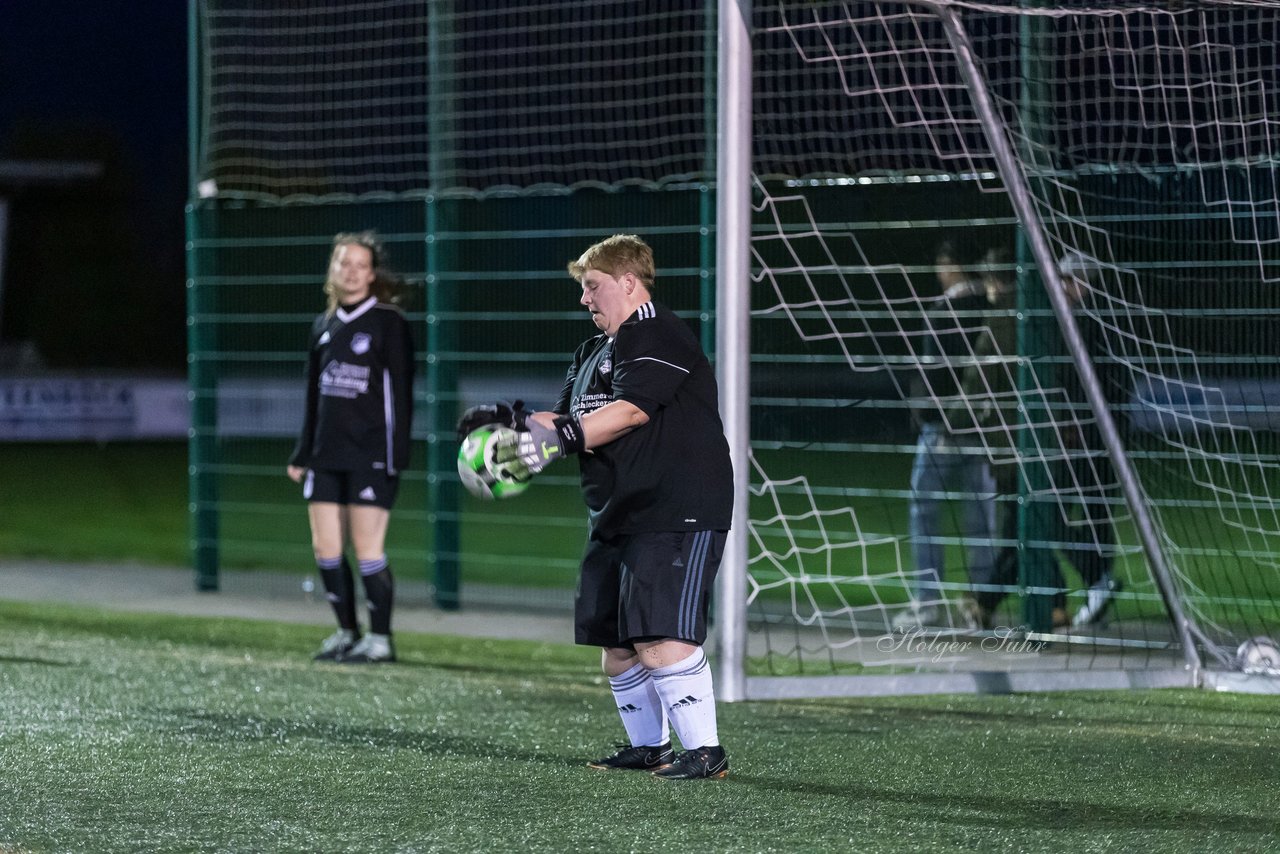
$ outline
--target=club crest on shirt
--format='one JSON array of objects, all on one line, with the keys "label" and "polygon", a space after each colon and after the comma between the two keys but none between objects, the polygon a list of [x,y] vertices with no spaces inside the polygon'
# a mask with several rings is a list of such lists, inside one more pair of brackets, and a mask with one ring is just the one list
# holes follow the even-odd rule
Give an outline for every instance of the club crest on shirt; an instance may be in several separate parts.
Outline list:
[{"label": "club crest on shirt", "polygon": [[354,354],[363,354],[369,351],[371,344],[371,337],[366,333],[358,333],[353,336],[351,343],[351,349]]},{"label": "club crest on shirt", "polygon": [[326,330],[320,337],[318,341],[318,345],[323,345],[327,344],[330,340],[330,332]]},{"label": "club crest on shirt", "polygon": [[598,367],[599,373],[604,376],[608,376],[612,370],[612,360],[611,355],[612,354],[604,356]]}]

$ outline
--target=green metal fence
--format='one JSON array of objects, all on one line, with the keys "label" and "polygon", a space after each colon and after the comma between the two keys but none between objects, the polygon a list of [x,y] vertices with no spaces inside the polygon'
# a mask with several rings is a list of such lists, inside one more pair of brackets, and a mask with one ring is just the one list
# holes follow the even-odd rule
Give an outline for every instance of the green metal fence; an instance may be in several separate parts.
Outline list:
[{"label": "green metal fence", "polygon": [[[458,490],[453,424],[466,405],[519,397],[544,408],[555,403],[572,350],[594,331],[565,264],[602,236],[624,230],[644,235],[661,259],[657,294],[696,327],[710,329],[708,231],[703,223],[705,187],[679,191],[593,193],[500,199],[456,198],[297,206],[203,201],[190,208],[190,364],[194,421],[191,439],[192,537],[199,586],[213,588],[222,567],[309,572],[310,553],[303,501],[282,472],[300,423],[306,333],[312,318],[324,307],[321,289],[333,233],[375,227],[386,241],[390,267],[405,280],[402,290],[419,351],[415,397],[414,466],[405,474],[388,541],[388,555],[405,578],[426,578],[442,607],[458,607],[462,580],[498,586],[566,587],[572,585],[581,546],[582,515],[573,471],[549,472],[530,493],[501,507],[479,503]],[[501,518],[502,537],[489,535]]]}]

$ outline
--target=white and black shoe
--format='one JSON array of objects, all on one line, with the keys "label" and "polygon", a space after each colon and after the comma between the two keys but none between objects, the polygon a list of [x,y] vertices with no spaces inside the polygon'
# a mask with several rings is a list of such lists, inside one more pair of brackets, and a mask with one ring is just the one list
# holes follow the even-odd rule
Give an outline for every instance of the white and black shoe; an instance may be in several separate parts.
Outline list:
[{"label": "white and black shoe", "polygon": [[891,624],[892,631],[903,632],[922,629],[929,627],[936,627],[942,624],[943,613],[941,608],[932,604],[912,604],[905,608],[893,617]]},{"label": "white and black shoe", "polygon": [[340,628],[323,641],[320,649],[312,658],[316,661],[336,661],[340,660],[353,649],[359,639],[358,634],[351,630]]},{"label": "white and black shoe", "polygon": [[366,635],[346,653],[336,660],[342,663],[363,664],[388,663],[397,661],[389,635],[371,633]]},{"label": "white and black shoe", "polygon": [[957,610],[964,628],[971,631],[984,631],[992,628],[992,614],[980,605],[976,599],[970,596],[962,596],[957,603]]},{"label": "white and black shoe", "polygon": [[1100,580],[1088,588],[1085,603],[1074,616],[1071,624],[1073,628],[1080,628],[1101,623],[1106,617],[1115,600],[1116,594],[1123,589],[1123,583],[1109,574],[1105,574]]}]

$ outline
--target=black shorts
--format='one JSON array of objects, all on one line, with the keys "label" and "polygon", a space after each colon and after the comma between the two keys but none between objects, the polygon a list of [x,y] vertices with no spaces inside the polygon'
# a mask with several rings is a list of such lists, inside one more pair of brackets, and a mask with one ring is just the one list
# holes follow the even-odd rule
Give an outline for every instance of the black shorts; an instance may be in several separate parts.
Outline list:
[{"label": "black shorts", "polygon": [[606,540],[589,539],[583,559],[575,602],[575,643],[606,647],[628,647],[638,640],[670,638],[702,644],[706,638],[709,599],[727,538],[727,531],[690,531],[629,534]]},{"label": "black shorts", "polygon": [[372,469],[352,472],[308,469],[303,480],[303,497],[309,501],[352,505],[375,506],[388,510],[392,508],[398,491],[399,483],[398,477],[389,476],[384,470]]}]

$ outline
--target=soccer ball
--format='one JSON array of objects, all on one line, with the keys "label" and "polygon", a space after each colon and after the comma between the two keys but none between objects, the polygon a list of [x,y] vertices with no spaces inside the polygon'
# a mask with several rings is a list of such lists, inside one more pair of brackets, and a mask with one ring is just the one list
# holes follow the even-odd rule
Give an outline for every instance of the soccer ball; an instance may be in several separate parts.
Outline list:
[{"label": "soccer ball", "polygon": [[1237,660],[1243,672],[1248,673],[1264,673],[1275,674],[1280,673],[1280,645],[1267,636],[1256,636],[1242,643],[1237,649]]},{"label": "soccer ball", "polygon": [[457,469],[462,483],[469,493],[483,500],[507,498],[523,493],[528,487],[530,482],[527,472],[523,467],[519,466],[519,477],[511,471],[511,463],[498,463],[493,456],[500,441],[513,441],[515,431],[505,426],[493,424],[477,428],[466,437],[459,449],[457,463]]}]

